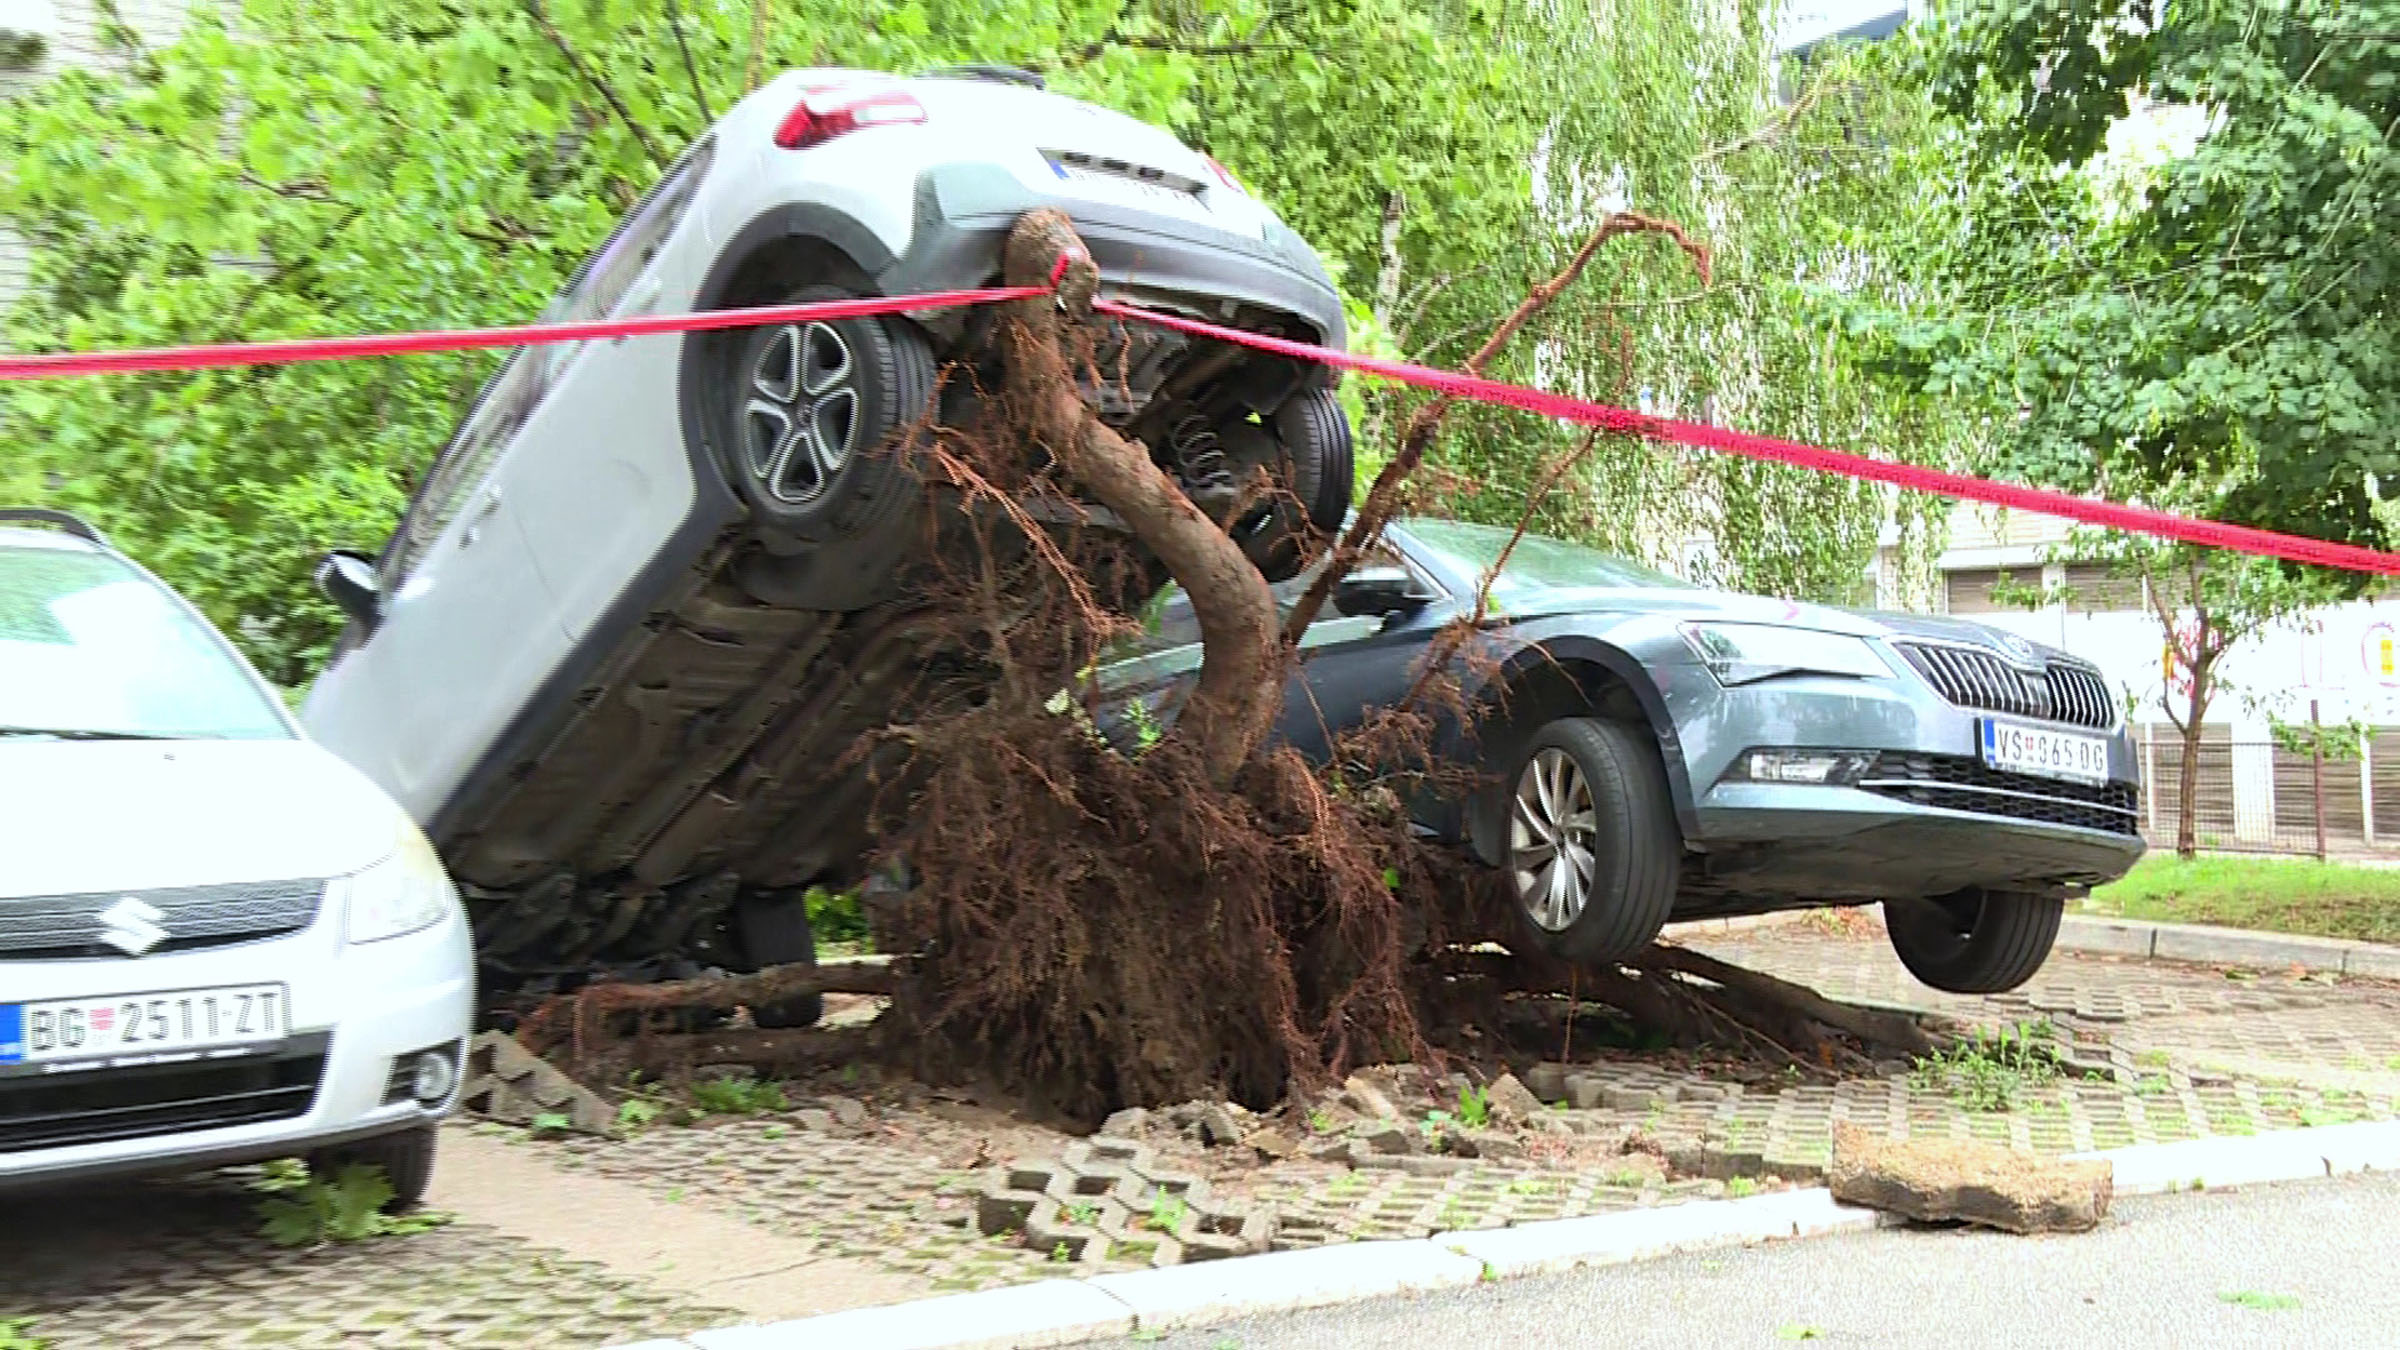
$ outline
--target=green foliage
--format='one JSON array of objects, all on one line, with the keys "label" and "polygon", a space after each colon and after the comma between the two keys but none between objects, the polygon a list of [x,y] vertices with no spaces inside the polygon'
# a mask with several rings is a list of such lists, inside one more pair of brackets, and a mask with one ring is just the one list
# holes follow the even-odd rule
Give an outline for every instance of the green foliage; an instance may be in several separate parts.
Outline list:
[{"label": "green foliage", "polygon": [[1912,1084],[1920,1089],[1949,1091],[1968,1111],[2003,1112],[2014,1109],[2024,1091],[2053,1081],[2061,1076],[2062,1066],[2053,1028],[2045,1021],[2015,1025],[1996,1031],[1977,1029],[1969,1038],[1948,1049],[1919,1059],[1911,1074]]},{"label": "green foliage", "polygon": [[689,1090],[692,1105],[700,1114],[749,1115],[787,1110],[789,1102],[780,1084],[766,1080],[727,1078],[694,1081]]},{"label": "green foliage", "polygon": [[[1826,323],[1822,289],[1906,305],[1928,192],[1924,105],[1875,52],[1835,55],[1810,72],[1816,94],[1792,117],[1775,103],[1769,52],[1777,7],[1505,0],[846,0],[767,12],[764,51],[753,51],[750,5],[644,6],[461,0],[431,9],[394,0],[232,0],[119,72],[69,71],[0,106],[0,215],[34,242],[32,289],[0,335],[20,350],[86,349],[522,322],[533,318],[669,158],[761,74],[816,63],[911,71],[970,59],[1040,66],[1056,89],[1171,128],[1224,161],[1323,250],[1351,298],[1360,348],[1452,363],[1575,245],[1603,208],[1623,203],[1685,220],[1714,244],[1721,284],[1703,295],[1687,263],[1653,240],[1625,242],[1492,372],[1600,394],[1650,392],[1655,406],[1893,454],[1942,459],[1956,438],[1908,393],[1866,380]],[[279,686],[305,684],[341,626],[306,578],[323,548],[377,542],[500,355],[460,353],[231,371],[124,375],[0,390],[10,454],[0,492],[88,512],[228,629]],[[1841,599],[1853,591],[1887,504],[1880,490],[1780,469],[1611,442],[1567,479],[1538,524],[1650,557],[1696,533],[1718,536],[1703,578]],[[1515,414],[1475,409],[1435,456],[1435,467],[1496,490],[1450,500],[1466,514],[1510,518],[1536,467],[1570,443],[1555,426]],[[1371,471],[1410,396],[1345,380]],[[1902,502],[1903,533],[1923,552],[1922,508]]]},{"label": "green foliage", "polygon": [[2301,1299],[2297,1295],[2242,1290],[2238,1291],[2221,1291],[2218,1296],[2222,1303],[2256,1310],[2275,1311],[2293,1310],[2302,1307]]},{"label": "green foliage", "polygon": [[353,1162],[327,1178],[284,1169],[270,1173],[257,1186],[268,1193],[256,1204],[263,1237],[279,1246],[303,1247],[420,1233],[450,1223],[449,1215],[421,1210],[399,1216],[384,1212],[395,1193],[380,1167]]},{"label": "green foliage", "polygon": [[[1958,303],[1937,321],[1894,332],[1896,349],[1933,385],[2024,409],[2002,435],[2008,465],[2039,481],[2197,509],[2242,522],[2371,545],[2385,535],[2372,503],[2400,480],[2400,456],[2386,431],[2400,386],[2384,228],[2400,191],[2400,156],[2385,134],[2400,109],[2400,52],[2353,36],[2400,25],[2395,0],[2202,0],[2158,9],[2144,0],[1963,0],[1951,6],[1925,69],[1972,151],[1967,202],[1948,260]],[[2138,133],[2164,128],[2163,144],[2143,151]],[[2141,103],[2141,119],[2113,121]]]},{"label": "green foliage", "polygon": [[34,1334],[34,1319],[26,1318],[0,1317],[0,1350],[46,1350],[48,1343]]},{"label": "green foliage", "polygon": [[1489,1120],[1489,1096],[1484,1089],[1477,1087],[1462,1087],[1459,1093],[1456,1117],[1463,1126],[1477,1128],[1484,1126]]},{"label": "green foliage", "polygon": [[662,1103],[652,1097],[632,1097],[620,1103],[617,1114],[617,1125],[620,1131],[630,1134],[641,1130],[656,1122],[664,1113],[665,1108]]},{"label": "green foliage", "polygon": [[1189,1214],[1188,1204],[1181,1194],[1167,1192],[1162,1188],[1154,1193],[1144,1224],[1153,1231],[1172,1236],[1180,1232]]},{"label": "green foliage", "polygon": [[818,943],[865,944],[871,941],[871,935],[856,892],[811,885],[804,894],[812,936]]},{"label": "green foliage", "polygon": [[[1958,184],[1949,221],[1927,235],[1934,302],[1904,313],[1853,303],[1847,327],[1870,368],[1979,422],[1994,471],[2040,484],[2321,538],[2381,546],[2400,464],[2388,427],[2400,401],[2400,321],[2384,223],[2400,205],[2400,156],[2388,134],[2400,112],[2400,47],[2357,37],[2400,26],[2400,0],[1953,0],[1914,55],[1914,71],[1948,119]],[[2159,693],[2163,712],[2180,727],[2204,720],[2224,653],[2282,618],[2359,593],[2364,578],[2092,531],[2076,547],[2159,589],[2163,633],[2180,671]],[[2198,846],[2187,781],[2177,847],[2188,857]]]},{"label": "green foliage", "polygon": [[532,1118],[529,1128],[536,1135],[566,1134],[573,1129],[573,1120],[568,1114],[555,1112],[538,1113]]}]

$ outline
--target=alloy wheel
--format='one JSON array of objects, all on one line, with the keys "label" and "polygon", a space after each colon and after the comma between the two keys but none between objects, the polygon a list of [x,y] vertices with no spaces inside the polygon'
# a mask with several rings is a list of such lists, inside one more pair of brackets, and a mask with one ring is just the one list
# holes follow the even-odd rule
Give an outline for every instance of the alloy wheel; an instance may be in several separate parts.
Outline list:
[{"label": "alloy wheel", "polygon": [[1529,917],[1545,931],[1560,932],[1571,926],[1589,904],[1596,870],[1597,814],[1588,778],[1568,753],[1553,746],[1538,750],[1518,776],[1511,815],[1509,861],[1516,892]]},{"label": "alloy wheel", "polygon": [[839,330],[824,322],[783,326],[759,347],[750,372],[743,419],[743,449],[749,473],[777,500],[797,505],[814,501],[828,490],[852,455],[860,402],[851,347]]}]

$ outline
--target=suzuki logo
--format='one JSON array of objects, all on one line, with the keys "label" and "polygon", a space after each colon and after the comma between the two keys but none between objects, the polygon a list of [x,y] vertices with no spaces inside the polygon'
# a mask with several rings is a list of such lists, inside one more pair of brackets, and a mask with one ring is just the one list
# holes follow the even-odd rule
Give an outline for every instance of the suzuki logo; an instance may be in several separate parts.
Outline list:
[{"label": "suzuki logo", "polygon": [[121,898],[98,915],[103,925],[98,938],[129,956],[139,957],[146,954],[170,935],[159,923],[165,916],[165,912],[129,894]]}]

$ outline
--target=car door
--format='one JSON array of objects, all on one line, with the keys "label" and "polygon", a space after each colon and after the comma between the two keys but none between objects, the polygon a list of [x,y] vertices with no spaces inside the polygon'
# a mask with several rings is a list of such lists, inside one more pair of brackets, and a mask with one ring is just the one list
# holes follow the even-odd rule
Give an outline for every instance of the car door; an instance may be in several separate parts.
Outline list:
[{"label": "car door", "polygon": [[370,624],[353,624],[307,697],[302,717],[312,735],[376,781],[420,822],[430,821],[489,745],[564,657],[568,636],[556,620],[554,599],[519,523],[525,488],[518,432],[548,391],[551,369],[540,348],[520,348],[486,386],[452,442],[432,467],[378,562],[381,614]]},{"label": "car door", "polygon": [[[1332,736],[1359,724],[1372,708],[1396,702],[1408,692],[1427,644],[1453,611],[1420,569],[1410,569],[1433,599],[1421,609],[1388,615],[1345,615],[1329,603],[1301,637],[1299,667],[1287,681],[1275,734],[1315,761],[1328,755]],[[1154,605],[1146,636],[1119,646],[1097,672],[1103,703],[1096,719],[1111,742],[1128,749],[1171,726],[1196,681],[1204,650],[1188,598],[1171,586]],[[1273,587],[1279,618],[1287,617],[1316,576],[1314,569]],[[1395,554],[1378,553],[1368,565],[1404,566]]]},{"label": "car door", "polygon": [[1420,569],[1409,567],[1395,553],[1381,552],[1363,561],[1360,569],[1406,567],[1427,597],[1421,606],[1384,614],[1344,615],[1330,601],[1303,636],[1300,666],[1287,683],[1275,734],[1315,762],[1330,757],[1332,737],[1360,725],[1373,709],[1395,705],[1411,692],[1430,642],[1456,611]]},{"label": "car door", "polygon": [[[593,340],[545,349],[554,391],[530,412],[517,450],[521,529],[557,600],[557,621],[572,639],[581,640],[667,544],[690,513],[696,490],[682,424],[679,369],[685,343],[674,336]],[[705,214],[691,209],[713,158],[713,140],[703,139],[669,170],[592,255],[543,317],[549,323],[628,317],[682,304],[696,291],[712,257]]]}]

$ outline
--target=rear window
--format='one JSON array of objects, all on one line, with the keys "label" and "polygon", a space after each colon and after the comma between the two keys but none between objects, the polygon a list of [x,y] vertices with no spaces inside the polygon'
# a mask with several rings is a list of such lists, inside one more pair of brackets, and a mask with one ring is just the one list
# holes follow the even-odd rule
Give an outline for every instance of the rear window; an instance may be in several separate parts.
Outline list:
[{"label": "rear window", "polygon": [[148,577],[112,556],[73,550],[0,544],[0,733],[222,739],[281,739],[292,735],[270,700],[217,635]]}]

